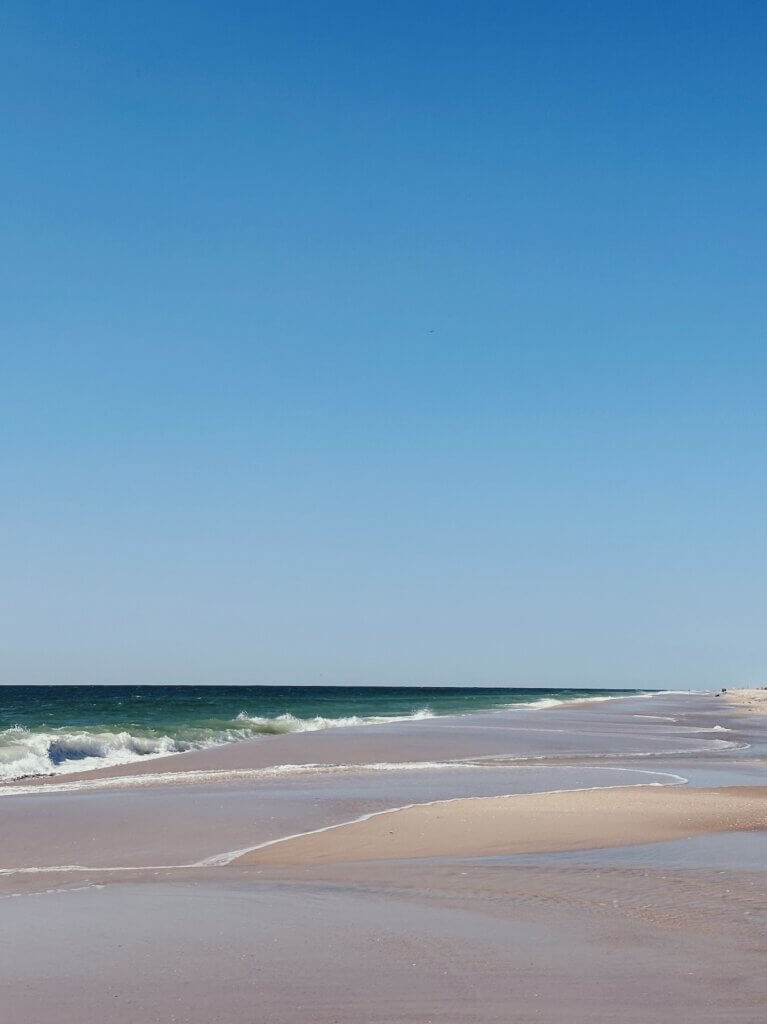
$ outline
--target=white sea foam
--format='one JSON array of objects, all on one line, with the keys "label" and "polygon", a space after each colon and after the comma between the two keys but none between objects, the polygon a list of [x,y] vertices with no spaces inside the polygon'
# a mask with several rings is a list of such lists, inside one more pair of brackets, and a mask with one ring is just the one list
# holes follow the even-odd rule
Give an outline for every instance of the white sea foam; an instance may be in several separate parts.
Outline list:
[{"label": "white sea foam", "polygon": [[295,764],[287,763],[252,769],[208,769],[177,772],[145,772],[135,775],[121,775],[109,777],[81,778],[77,780],[47,783],[43,786],[31,783],[7,784],[0,788],[0,796],[37,795],[130,788],[161,785],[198,784],[222,782],[254,781],[303,775],[316,775],[322,773],[339,773],[381,771],[413,771],[448,768],[480,768],[497,766],[475,762],[445,761],[425,761],[421,762],[392,762],[349,764],[315,763]]},{"label": "white sea foam", "polygon": [[503,711],[514,710],[528,711],[531,710],[541,710],[576,703],[574,704],[600,702],[604,702],[623,698],[621,696],[611,695],[603,696],[557,698],[541,698],[525,702],[513,702],[498,709]]},{"label": "white sea foam", "polygon": [[[312,732],[327,729],[385,725],[420,721],[435,717],[431,710],[424,708],[408,714],[400,715],[345,716],[336,718],[319,716],[300,718],[289,713],[273,716],[252,715],[243,710],[225,728],[180,730],[175,735],[139,735],[126,730],[118,731],[79,729],[28,730],[18,725],[0,732],[0,784],[37,776],[62,775],[121,765],[255,738],[259,735]],[[524,703],[513,703],[496,710],[530,711],[547,709],[574,702],[598,702],[625,699],[624,695],[611,694],[603,696],[534,699]],[[633,697],[653,697],[652,693],[625,695]]]},{"label": "white sea foam", "polygon": [[[207,769],[178,772],[144,772],[140,774],[105,777],[83,778],[40,785],[32,783],[6,784],[0,788],[0,797],[28,796],[129,789],[146,787],[268,781],[274,779],[335,774],[438,771],[443,770],[537,770],[573,768],[580,770],[638,772],[644,774],[683,778],[672,773],[614,766],[561,764],[547,755],[487,755],[482,757],[435,761],[409,761],[354,763],[309,763],[299,764],[285,763],[261,768],[243,769]],[[591,756],[601,758],[646,757],[651,755],[608,754]]]},{"label": "white sea foam", "polygon": [[147,737],[133,735],[129,732],[64,731],[36,732],[17,727],[0,732],[0,781],[11,780],[25,777],[83,771],[89,768],[115,766],[146,757],[158,757],[179,751],[177,744],[169,736]]},{"label": "white sea foam", "polygon": [[251,716],[242,711],[237,717],[236,721],[249,723],[265,731],[276,733],[311,732],[332,728],[345,728],[359,726],[389,724],[397,722],[419,721],[436,717],[429,709],[424,708],[407,715],[381,716],[348,716],[336,718],[317,716],[305,719],[299,718],[288,713],[273,717]]},{"label": "white sea foam", "polygon": [[429,709],[424,708],[407,715],[329,718],[320,716],[304,719],[288,714],[271,717],[249,715],[243,710],[229,728],[214,730],[190,730],[175,737],[167,735],[153,736],[137,735],[128,731],[66,730],[35,731],[16,726],[0,732],[0,783],[36,776],[60,775],[119,765],[194,750],[205,749],[268,734],[311,732],[325,729],[419,721],[434,717]]}]

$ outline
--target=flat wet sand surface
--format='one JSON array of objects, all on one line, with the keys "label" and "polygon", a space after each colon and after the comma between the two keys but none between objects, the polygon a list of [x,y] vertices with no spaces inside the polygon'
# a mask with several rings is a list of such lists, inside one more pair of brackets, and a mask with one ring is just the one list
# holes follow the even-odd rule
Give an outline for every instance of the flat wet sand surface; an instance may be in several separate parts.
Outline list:
[{"label": "flat wet sand surface", "polygon": [[404,865],[398,881],[379,871],[318,880],[187,882],[121,885],[11,900],[3,906],[3,1009],[13,1021],[182,1021],[188,1024],[246,1021],[292,1024],[299,1021],[442,1022],[504,1021],[609,1022],[731,1021],[753,1024],[763,1019],[767,990],[764,977],[764,874],[725,878],[706,872],[515,868],[456,862],[447,865]]},{"label": "flat wet sand surface", "polygon": [[413,806],[333,828],[272,843],[238,857],[235,863],[293,865],[454,856],[473,857],[602,848],[671,840],[714,833],[767,830],[767,787],[736,787],[716,790],[641,787],[463,799]]},{"label": "flat wet sand surface", "polygon": [[[741,713],[718,697],[667,695],[535,712],[518,711],[270,739],[0,789],[0,996],[4,1014],[18,1024],[156,1021],[243,1023],[490,1021],[762,1022],[767,1014],[767,875],[766,790],[767,718]],[[373,814],[368,820],[253,850],[253,846]]]}]

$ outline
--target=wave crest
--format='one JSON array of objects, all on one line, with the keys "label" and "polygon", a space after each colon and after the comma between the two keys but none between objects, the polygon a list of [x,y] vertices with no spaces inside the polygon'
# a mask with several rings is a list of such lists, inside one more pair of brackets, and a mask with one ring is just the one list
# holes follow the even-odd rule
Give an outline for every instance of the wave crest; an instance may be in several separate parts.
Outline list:
[{"label": "wave crest", "polygon": [[238,714],[236,721],[246,723],[257,733],[267,733],[280,734],[298,732],[309,732],[327,729],[423,720],[434,717],[433,713],[428,709],[422,709],[407,715],[389,716],[348,716],[336,718],[330,718],[319,716],[303,719],[288,713],[273,717],[251,716],[244,711]]},{"label": "wave crest", "polygon": [[169,736],[150,737],[134,735],[126,731],[117,732],[65,731],[37,732],[15,727],[0,733],[0,782],[31,776],[57,774],[125,763],[146,756],[163,756],[183,749]]},{"label": "wave crest", "polygon": [[180,728],[175,735],[139,735],[128,731],[64,730],[35,731],[15,726],[0,732],[0,783],[35,776],[64,774],[128,763],[145,758],[154,758],[196,749],[203,749],[264,735],[316,731],[325,729],[421,720],[433,717],[431,710],[422,709],[409,715],[328,718],[319,716],[303,719],[288,713],[272,717],[252,716],[243,710],[232,723],[221,723],[222,728]]}]

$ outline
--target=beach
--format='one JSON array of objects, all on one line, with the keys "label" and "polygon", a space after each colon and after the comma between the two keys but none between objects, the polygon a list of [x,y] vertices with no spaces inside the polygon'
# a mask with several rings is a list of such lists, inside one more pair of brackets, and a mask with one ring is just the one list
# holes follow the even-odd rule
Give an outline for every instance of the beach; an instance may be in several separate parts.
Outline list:
[{"label": "beach", "polygon": [[157,1021],[295,1024],[300,1021],[345,1022],[610,1021],[762,1021],[767,1004],[763,967],[767,946],[767,720],[723,695],[668,693],[465,713],[270,736],[90,770],[11,780],[0,787],[0,993],[10,1020],[33,1024],[54,1015],[59,1022]]},{"label": "beach", "polygon": [[660,842],[709,834],[767,829],[767,787],[735,787],[719,790],[687,789],[664,792],[648,788],[600,790],[449,800],[380,813],[364,820],[273,843],[240,856],[232,863],[294,865],[441,857],[482,857],[602,848]]},{"label": "beach", "polygon": [[764,448],[767,426],[765,151],[767,4],[571,2],[6,2],[2,4],[3,288],[0,376],[0,1024],[767,1024],[767,670]]},{"label": "beach", "polygon": [[722,695],[727,701],[747,710],[762,713],[767,713],[767,689],[763,688],[758,689],[754,688],[750,689],[742,688],[743,689],[725,690]]}]

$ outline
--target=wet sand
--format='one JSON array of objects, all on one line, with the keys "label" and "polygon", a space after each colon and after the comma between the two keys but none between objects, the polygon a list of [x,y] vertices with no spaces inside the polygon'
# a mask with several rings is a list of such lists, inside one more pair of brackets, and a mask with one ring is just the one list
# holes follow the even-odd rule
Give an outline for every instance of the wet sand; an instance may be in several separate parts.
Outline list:
[{"label": "wet sand", "polygon": [[411,807],[274,843],[240,856],[234,863],[292,865],[437,857],[477,857],[602,848],[659,842],[721,832],[767,830],[767,787],[736,787],[718,790],[663,788],[612,789],[455,800]]},{"label": "wet sand", "polygon": [[[510,712],[279,737],[0,789],[0,996],[4,1013],[17,1024],[176,1021],[188,1024],[304,1024],[526,1022],[762,1022],[767,1011],[767,870],[765,819],[767,720],[712,696],[666,695],[534,712]],[[253,846],[372,814],[374,818],[255,850]]]},{"label": "wet sand", "polygon": [[276,883],[252,875],[235,881],[135,883],[11,900],[2,905],[3,1008],[10,1021],[33,1024],[46,1020],[123,1023],[164,1021],[194,1024],[337,1022],[380,1024],[519,1022],[668,1024],[672,1021],[751,1024],[763,1021],[767,995],[764,973],[764,874],[702,872],[582,867],[539,868],[466,861],[402,865],[396,876],[374,864],[334,878],[286,877]]}]

